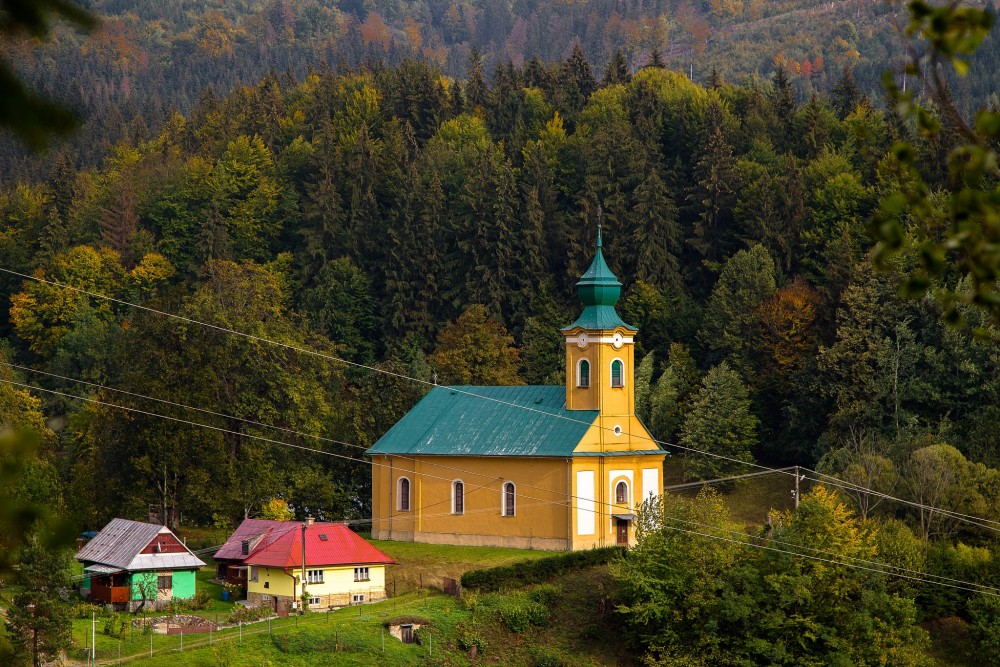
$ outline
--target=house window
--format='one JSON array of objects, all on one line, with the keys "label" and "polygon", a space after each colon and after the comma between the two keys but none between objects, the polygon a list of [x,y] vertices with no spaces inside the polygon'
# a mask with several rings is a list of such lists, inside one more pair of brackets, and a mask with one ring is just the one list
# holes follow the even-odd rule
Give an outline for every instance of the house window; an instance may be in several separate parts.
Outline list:
[{"label": "house window", "polygon": [[265,589],[269,589],[269,581],[265,581],[263,585],[264,590]]},{"label": "house window", "polygon": [[251,566],[250,571],[250,582],[257,582],[259,578],[259,568],[256,566]]},{"label": "house window", "polygon": [[354,567],[354,581],[369,581],[369,567],[366,566],[362,567]]},{"label": "house window", "polygon": [[464,485],[462,481],[455,481],[453,484],[453,514],[464,514]]},{"label": "house window", "polygon": [[324,570],[319,569],[317,570],[307,570],[307,583],[314,584],[322,584],[324,581]]},{"label": "house window", "polygon": [[590,387],[590,363],[586,360],[580,360],[578,368],[578,387],[585,388]]},{"label": "house window", "polygon": [[309,604],[312,605],[317,605],[317,607],[320,603],[320,597],[310,597],[309,600]]},{"label": "house window", "polygon": [[242,555],[249,555],[250,545],[250,540],[242,540],[241,545],[241,551]]},{"label": "house window", "polygon": [[352,603],[361,603],[365,602],[365,594],[353,594],[352,599]]},{"label": "house window", "polygon": [[624,387],[624,365],[622,361],[618,359],[611,362],[611,386],[618,388]]},{"label": "house window", "polygon": [[270,600],[270,596],[266,594],[262,595],[262,601],[265,602],[269,602]]},{"label": "house window", "polygon": [[626,482],[622,481],[616,485],[616,503],[623,504],[628,502],[628,487]]},{"label": "house window", "polygon": [[511,482],[504,483],[503,492],[503,515],[506,516],[511,517],[515,516],[515,485]]},{"label": "house window", "polygon": [[398,495],[398,511],[410,511],[410,481],[405,477],[401,477],[398,482],[399,486]]},{"label": "house window", "polygon": [[158,586],[157,586],[159,590],[168,590],[172,588],[172,574],[167,574],[165,575],[159,575],[158,578]]}]

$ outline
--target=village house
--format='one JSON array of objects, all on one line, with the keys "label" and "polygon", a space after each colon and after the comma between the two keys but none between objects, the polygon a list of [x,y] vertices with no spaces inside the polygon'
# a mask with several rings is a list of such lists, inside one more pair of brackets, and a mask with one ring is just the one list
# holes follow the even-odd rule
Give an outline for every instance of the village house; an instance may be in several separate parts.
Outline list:
[{"label": "village house", "polygon": [[[244,522],[227,544],[233,541],[237,534],[250,536],[238,539],[242,560],[234,566],[232,557],[227,564],[227,575],[235,568],[246,567],[247,600],[250,604],[273,607],[278,613],[298,609],[303,593],[308,597],[308,609],[326,609],[381,600],[386,597],[385,566],[396,562],[341,523],[315,523],[309,518],[304,523],[271,521],[269,527],[259,522],[250,527]],[[264,527],[260,534],[253,534]]]},{"label": "village house", "polygon": [[113,605],[117,610],[134,611],[140,607],[157,608],[167,605],[174,600],[192,599],[196,592],[196,571],[206,564],[198,558],[165,526],[115,518],[74,555],[84,566],[84,577],[81,587],[81,594],[90,601]]},{"label": "village house", "polygon": [[604,260],[599,232],[595,259],[576,285],[584,310],[577,320],[561,330],[565,340],[566,386],[435,387],[367,452],[372,458],[373,538],[446,544],[496,546],[564,550],[633,543],[636,509],[645,499],[662,494],[662,467],[665,454],[636,416],[633,377],[635,327],[624,322],[615,310],[622,286]]},{"label": "village house", "polygon": [[243,520],[221,548],[213,556],[216,566],[216,580],[241,587],[244,597],[247,592],[249,566],[245,565],[244,561],[266,536],[274,537],[285,531],[299,526],[299,524],[286,521],[247,518]]}]

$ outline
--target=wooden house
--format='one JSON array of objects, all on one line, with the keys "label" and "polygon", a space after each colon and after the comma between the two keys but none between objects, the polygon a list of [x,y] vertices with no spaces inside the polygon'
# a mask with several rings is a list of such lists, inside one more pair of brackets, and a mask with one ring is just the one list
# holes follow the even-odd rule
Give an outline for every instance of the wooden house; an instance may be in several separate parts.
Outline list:
[{"label": "wooden house", "polygon": [[599,233],[594,261],[576,285],[584,309],[577,320],[561,330],[565,343],[565,386],[435,387],[367,452],[372,458],[373,538],[434,543],[568,550],[634,542],[635,510],[645,499],[662,494],[664,452],[635,415],[633,338],[639,330],[621,319],[615,309],[622,286],[605,262]]},{"label": "wooden house", "polygon": [[80,549],[75,558],[84,564],[84,576],[80,594],[94,602],[112,605],[118,610],[134,611],[141,607],[162,607],[173,601],[193,598],[196,592],[196,571],[205,565],[165,526],[122,519],[114,519]]}]

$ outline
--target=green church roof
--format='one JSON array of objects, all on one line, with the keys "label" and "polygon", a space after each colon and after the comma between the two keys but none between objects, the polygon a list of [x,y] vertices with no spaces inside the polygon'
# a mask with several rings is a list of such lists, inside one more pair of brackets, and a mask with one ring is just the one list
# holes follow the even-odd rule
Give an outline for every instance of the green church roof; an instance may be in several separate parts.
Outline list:
[{"label": "green church roof", "polygon": [[577,293],[584,306],[584,311],[574,323],[561,329],[566,332],[577,328],[592,329],[613,329],[620,326],[633,331],[638,330],[633,326],[625,323],[618,314],[615,307],[620,297],[622,285],[603,258],[601,231],[599,226],[595,257],[588,269],[577,283]]},{"label": "green church roof", "polygon": [[440,386],[434,388],[369,450],[368,454],[402,454],[421,455],[569,457],[599,415],[597,410],[565,410],[565,386],[464,386],[454,387]]}]

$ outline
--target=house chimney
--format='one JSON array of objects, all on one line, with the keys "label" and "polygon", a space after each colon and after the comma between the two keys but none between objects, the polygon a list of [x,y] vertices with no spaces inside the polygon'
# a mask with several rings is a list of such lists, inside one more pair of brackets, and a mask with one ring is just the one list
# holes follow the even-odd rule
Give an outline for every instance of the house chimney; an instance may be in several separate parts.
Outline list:
[{"label": "house chimney", "polygon": [[310,526],[314,524],[314,519],[311,515],[307,515],[306,520],[306,526]]}]

